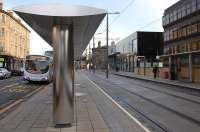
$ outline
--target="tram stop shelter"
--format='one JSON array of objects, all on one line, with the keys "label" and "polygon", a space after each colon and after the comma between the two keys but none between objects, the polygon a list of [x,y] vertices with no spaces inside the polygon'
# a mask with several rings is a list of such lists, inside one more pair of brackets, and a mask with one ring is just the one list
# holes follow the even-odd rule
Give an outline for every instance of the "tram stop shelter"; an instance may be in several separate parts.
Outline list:
[{"label": "tram stop shelter", "polygon": [[73,62],[75,58],[81,55],[102,21],[106,14],[106,11],[98,8],[83,6],[76,6],[58,5],[34,5],[20,6],[13,8],[14,12],[17,14],[31,27],[47,42],[53,47],[54,51],[54,62],[53,97],[53,118],[55,126],[61,127],[65,126],[69,126],[73,124],[74,106],[74,71]]}]

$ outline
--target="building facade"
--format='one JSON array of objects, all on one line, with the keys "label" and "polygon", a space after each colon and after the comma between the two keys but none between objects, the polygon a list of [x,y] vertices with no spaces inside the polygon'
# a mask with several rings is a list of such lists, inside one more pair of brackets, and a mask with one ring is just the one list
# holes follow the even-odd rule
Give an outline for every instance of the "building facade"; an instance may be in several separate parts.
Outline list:
[{"label": "building facade", "polygon": [[180,0],[180,1],[176,3],[167,9],[165,11],[163,16],[164,38],[164,55],[160,58],[163,60],[164,64],[165,72],[168,72],[169,76],[169,79],[176,80],[180,80],[194,82],[199,82],[200,84],[200,0]]},{"label": "building facade", "polygon": [[[28,55],[30,51],[30,31],[21,23],[19,19],[15,18],[12,12],[10,11],[4,11],[1,6],[0,11],[0,67],[4,67],[11,71],[14,70],[17,64],[17,62],[22,62],[24,58],[25,60],[26,55]],[[2,5],[2,3],[0,4],[1,5]]]},{"label": "building facade", "polygon": [[[142,32],[138,31],[130,35],[124,39],[118,42],[115,47],[116,47],[116,52],[110,53],[109,56],[110,67],[112,70],[129,72],[133,72],[137,74],[141,74],[145,75],[149,74],[152,75],[152,69],[156,61],[156,56],[161,55],[163,52],[163,33],[161,32]],[[112,46],[108,48],[113,48],[113,46]]]},{"label": "building facade", "polygon": [[105,70],[107,65],[107,47],[105,46],[98,46],[97,48],[93,48],[92,51],[92,60],[93,66],[96,68],[94,69],[101,70]]}]

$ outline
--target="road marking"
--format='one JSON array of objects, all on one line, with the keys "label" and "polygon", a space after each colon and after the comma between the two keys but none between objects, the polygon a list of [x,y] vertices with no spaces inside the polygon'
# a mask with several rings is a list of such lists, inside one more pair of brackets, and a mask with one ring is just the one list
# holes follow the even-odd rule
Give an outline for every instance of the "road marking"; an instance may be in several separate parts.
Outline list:
[{"label": "road marking", "polygon": [[21,103],[23,100],[24,99],[20,99],[11,104],[1,110],[0,111],[0,115],[1,115],[10,109]]},{"label": "road marking", "polygon": [[9,85],[2,88],[1,87],[0,91],[6,90],[4,89],[8,88],[19,85],[19,83],[16,83]]},{"label": "road marking", "polygon": [[13,103],[9,105],[4,108],[0,109],[0,115],[1,115],[9,110],[14,107],[23,102],[25,98],[27,98],[33,95],[39,91],[43,88],[44,88],[44,89],[48,87],[49,85],[45,86],[41,86],[37,89],[23,97],[23,99],[19,99],[14,102]]},{"label": "road marking", "polygon": [[139,120],[134,117],[126,110],[119,104],[109,95],[101,88],[94,82],[88,78],[88,77],[84,75],[88,81],[89,81],[95,86],[109,99],[119,108],[126,114],[135,122],[143,129],[147,132],[151,132],[148,128],[143,125]]}]

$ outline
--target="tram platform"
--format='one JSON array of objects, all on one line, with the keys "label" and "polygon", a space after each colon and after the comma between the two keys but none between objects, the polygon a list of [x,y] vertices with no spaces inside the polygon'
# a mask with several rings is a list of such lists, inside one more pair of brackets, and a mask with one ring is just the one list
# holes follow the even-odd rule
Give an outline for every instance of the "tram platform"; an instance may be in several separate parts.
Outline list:
[{"label": "tram platform", "polygon": [[11,112],[4,118],[0,122],[0,132],[134,132],[147,132],[148,130],[138,121],[133,117],[132,117],[122,108],[97,85],[93,82],[87,78],[88,77],[81,72],[77,72],[75,80],[75,106],[74,115],[75,119],[72,127],[68,128],[55,128],[52,119],[52,84],[48,85],[42,90],[30,98],[19,105],[16,109]]},{"label": "tram platform", "polygon": [[155,79],[152,77],[142,75],[138,75],[131,72],[120,72],[122,71],[118,72],[112,71],[109,73],[116,75],[125,77],[137,79],[142,80],[153,82],[157,83],[164,84],[177,87],[181,87],[195,90],[200,90],[200,84],[188,82],[179,81],[175,80],[164,79],[158,78]]}]

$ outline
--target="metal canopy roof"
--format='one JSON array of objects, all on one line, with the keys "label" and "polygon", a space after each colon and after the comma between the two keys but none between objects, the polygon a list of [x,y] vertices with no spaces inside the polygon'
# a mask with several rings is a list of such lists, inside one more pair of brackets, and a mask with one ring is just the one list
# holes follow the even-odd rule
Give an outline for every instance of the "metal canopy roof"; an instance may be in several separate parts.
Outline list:
[{"label": "metal canopy roof", "polygon": [[84,50],[91,39],[93,35],[102,21],[106,14],[106,11],[104,10],[92,7],[82,6],[77,6],[57,5],[31,5],[27,6],[23,6],[15,7],[13,10],[30,26],[46,41],[51,45],[52,45],[52,33],[53,25],[57,24],[58,25],[72,25],[73,27],[73,35],[74,53],[75,57],[77,57],[81,55]]}]

